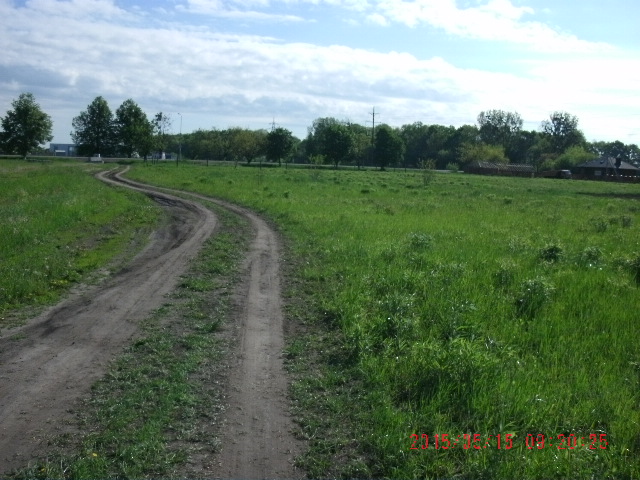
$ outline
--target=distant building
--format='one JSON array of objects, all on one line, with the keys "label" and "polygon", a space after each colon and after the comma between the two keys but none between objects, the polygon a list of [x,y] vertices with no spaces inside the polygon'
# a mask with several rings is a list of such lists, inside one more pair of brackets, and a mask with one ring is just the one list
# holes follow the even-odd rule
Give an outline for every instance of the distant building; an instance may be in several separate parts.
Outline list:
[{"label": "distant building", "polygon": [[77,145],[73,144],[56,144],[50,143],[50,147],[49,149],[51,153],[55,156],[77,156]]},{"label": "distant building", "polygon": [[581,164],[575,167],[574,171],[578,174],[577,178],[597,180],[609,180],[632,181],[637,181],[640,176],[640,169],[629,163],[612,157],[603,157]]}]

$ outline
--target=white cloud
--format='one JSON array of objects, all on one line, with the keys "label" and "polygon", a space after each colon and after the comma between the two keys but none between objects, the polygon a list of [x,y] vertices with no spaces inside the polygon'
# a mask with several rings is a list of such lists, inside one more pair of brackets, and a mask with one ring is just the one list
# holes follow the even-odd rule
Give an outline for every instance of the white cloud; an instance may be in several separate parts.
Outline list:
[{"label": "white cloud", "polygon": [[[124,9],[107,0],[33,0],[21,8],[0,0],[0,115],[22,91],[32,91],[45,110],[51,107],[57,141],[67,140],[73,118],[98,95],[106,97],[114,111],[125,98],[134,98],[150,115],[159,111],[182,112],[186,130],[237,125],[264,129],[275,115],[277,122],[302,136],[315,117],[333,116],[364,124],[373,105],[382,113],[380,120],[395,125],[417,121],[457,125],[474,122],[480,110],[496,108],[519,112],[534,128],[554,110],[566,110],[579,116],[599,138],[616,138],[623,129],[625,121],[609,117],[605,125],[597,125],[597,113],[615,105],[619,112],[639,111],[640,103],[634,92],[639,83],[640,64],[632,52],[598,56],[576,55],[548,58],[524,57],[512,73],[460,68],[448,57],[419,58],[403,51],[379,52],[343,45],[322,46],[264,36],[215,32],[204,27],[178,23],[172,16],[157,18],[160,13]],[[495,0],[466,13],[471,17],[455,18],[447,8],[428,18],[449,31],[471,32],[475,24],[469,18],[492,19],[502,25],[515,25],[529,14],[528,10],[514,7],[506,0]],[[366,2],[353,1],[347,4],[373,19],[399,22],[399,6],[411,3],[420,22],[426,22],[426,11],[435,6],[434,2],[384,0],[374,12]],[[233,1],[234,8],[268,8],[266,0]],[[207,8],[215,9],[221,2],[206,2]],[[456,6],[451,0],[442,0],[439,5]],[[43,29],[44,25],[65,27]]]},{"label": "white cloud", "polygon": [[304,21],[303,18],[295,15],[281,14],[275,14],[256,10],[251,8],[260,7],[264,8],[269,6],[268,0],[237,0],[224,2],[220,0],[188,0],[186,7],[180,6],[179,9],[191,13],[201,14],[224,18],[235,19],[258,21],[281,22],[297,22]]},{"label": "white cloud", "polygon": [[588,53],[608,51],[610,47],[605,44],[584,41],[571,34],[560,32],[542,23],[525,19],[535,11],[530,7],[516,6],[509,0],[489,0],[476,6],[461,8],[456,0],[383,0],[370,4],[375,13],[368,14],[384,17],[387,21],[405,25],[414,28],[424,24],[440,29],[449,34],[464,38],[505,42],[522,45],[533,51],[549,53],[575,52]]}]

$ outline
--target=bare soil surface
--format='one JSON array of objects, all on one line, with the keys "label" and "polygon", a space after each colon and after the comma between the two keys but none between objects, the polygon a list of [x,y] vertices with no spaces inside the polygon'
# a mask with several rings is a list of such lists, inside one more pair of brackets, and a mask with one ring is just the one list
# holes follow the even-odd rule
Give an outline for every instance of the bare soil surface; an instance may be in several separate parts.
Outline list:
[{"label": "bare soil surface", "polygon": [[2,332],[0,336],[0,475],[25,466],[31,461],[46,454],[48,439],[73,425],[73,405],[90,390],[91,385],[104,374],[108,365],[138,333],[138,322],[164,303],[191,259],[216,229],[216,216],[197,199],[211,201],[248,218],[254,231],[254,237],[243,265],[244,274],[235,297],[233,324],[238,336],[237,350],[229,362],[227,409],[219,456],[213,458],[201,457],[189,459],[189,469],[204,477],[231,478],[300,478],[305,475],[293,466],[294,457],[301,452],[301,444],[292,436],[293,424],[287,405],[287,382],[282,363],[283,336],[280,284],[280,243],[277,235],[266,222],[248,210],[209,198],[190,194],[193,200],[186,200],[157,189],[124,179],[113,171],[98,175],[101,180],[139,190],[152,197],[166,209],[170,221],[154,233],[148,245],[126,268],[100,284],[73,295],[20,327]]}]

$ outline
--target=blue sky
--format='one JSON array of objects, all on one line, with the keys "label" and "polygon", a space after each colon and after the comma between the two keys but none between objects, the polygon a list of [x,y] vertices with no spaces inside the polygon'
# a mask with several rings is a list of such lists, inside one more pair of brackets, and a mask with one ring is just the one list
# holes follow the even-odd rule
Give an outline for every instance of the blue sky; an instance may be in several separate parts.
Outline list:
[{"label": "blue sky", "polygon": [[160,111],[172,115],[174,132],[188,132],[200,128],[270,128],[272,121],[302,138],[315,118],[329,116],[370,126],[372,107],[376,109],[376,121],[396,126],[416,122],[457,126],[474,123],[481,110],[496,109],[519,112],[527,129],[536,129],[553,111],[562,110],[577,116],[588,140],[617,140],[640,144],[640,34],[635,23],[640,16],[640,2],[629,0],[353,0],[0,0],[0,115],[4,115],[20,92],[31,92],[54,121],[54,142],[70,142],[71,121],[99,94],[105,97],[114,111],[125,99],[132,98],[151,116]]}]

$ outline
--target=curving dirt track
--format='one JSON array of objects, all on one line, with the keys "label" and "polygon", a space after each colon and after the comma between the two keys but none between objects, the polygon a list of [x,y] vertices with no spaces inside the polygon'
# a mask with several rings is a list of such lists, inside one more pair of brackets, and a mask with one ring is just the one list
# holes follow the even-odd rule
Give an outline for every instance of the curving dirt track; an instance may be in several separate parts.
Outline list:
[{"label": "curving dirt track", "polygon": [[186,200],[157,189],[124,179],[114,172],[104,172],[98,176],[103,181],[139,190],[152,197],[166,209],[170,221],[153,235],[148,245],[126,268],[103,283],[80,294],[76,294],[28,322],[25,326],[5,332],[0,337],[0,476],[23,466],[46,451],[46,440],[74,418],[69,409],[105,371],[107,365],[137,333],[137,323],[164,302],[164,296],[174,288],[187,263],[216,228],[216,216],[197,200],[213,201],[248,218],[254,230],[254,238],[244,264],[245,274],[237,292],[236,321],[240,339],[235,357],[230,362],[227,415],[220,454],[214,459],[197,459],[195,467],[204,476],[226,478],[294,478],[304,476],[293,467],[293,459],[301,447],[291,433],[293,426],[286,405],[287,384],[282,365],[283,329],[279,272],[280,248],[277,235],[262,219],[246,209],[205,197],[193,195],[194,200]]}]

